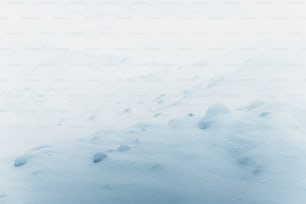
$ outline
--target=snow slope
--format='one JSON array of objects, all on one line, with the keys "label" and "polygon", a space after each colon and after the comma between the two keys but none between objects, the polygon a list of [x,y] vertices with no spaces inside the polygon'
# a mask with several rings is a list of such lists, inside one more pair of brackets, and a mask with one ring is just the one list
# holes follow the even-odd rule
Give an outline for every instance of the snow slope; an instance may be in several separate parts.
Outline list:
[{"label": "snow slope", "polygon": [[55,203],[158,204],[180,203],[185,204],[247,204],[299,204],[305,202],[306,143],[305,136],[306,119],[305,106],[305,62],[304,3],[297,1],[180,1],[65,1],[54,0],[50,1],[0,1],[0,12],[0,131],[0,203],[11,204]]}]

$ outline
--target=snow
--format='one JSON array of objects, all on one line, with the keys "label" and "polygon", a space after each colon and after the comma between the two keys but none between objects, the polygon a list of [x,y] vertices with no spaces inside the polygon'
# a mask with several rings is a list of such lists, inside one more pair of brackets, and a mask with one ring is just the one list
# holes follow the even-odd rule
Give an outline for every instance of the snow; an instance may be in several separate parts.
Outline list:
[{"label": "snow", "polygon": [[306,156],[305,67],[305,4],[301,2],[279,1],[223,1],[219,0],[197,1],[178,0],[170,1],[64,1],[60,0],[44,1],[31,1],[0,2],[0,45],[0,204],[31,204],[35,203],[54,204],[70,203],[113,204],[204,204],[263,204],[297,204],[306,202],[305,161]]},{"label": "snow", "polygon": [[107,158],[107,154],[106,154],[99,152],[97,153],[93,156],[93,161],[94,163],[98,163],[102,161]]},{"label": "snow", "polygon": [[[207,110],[206,115],[200,122],[199,124],[199,128],[204,129],[211,128],[215,122],[218,118],[226,116],[230,111],[229,110],[224,104],[214,104],[210,106],[209,106]],[[218,126],[217,128],[219,128]]]},{"label": "snow", "polygon": [[124,144],[120,145],[117,149],[118,152],[122,152],[127,151],[131,148],[127,145]]},{"label": "snow", "polygon": [[30,160],[31,156],[29,155],[25,155],[18,157],[15,161],[14,166],[16,167],[20,167],[24,165]]}]

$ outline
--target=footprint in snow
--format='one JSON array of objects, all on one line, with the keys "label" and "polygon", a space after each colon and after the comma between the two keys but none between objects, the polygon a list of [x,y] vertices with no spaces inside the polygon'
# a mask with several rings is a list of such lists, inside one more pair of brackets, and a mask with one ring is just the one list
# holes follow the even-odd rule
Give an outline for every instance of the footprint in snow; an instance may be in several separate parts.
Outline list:
[{"label": "footprint in snow", "polygon": [[27,164],[30,159],[31,159],[32,155],[26,154],[21,156],[20,156],[15,159],[14,166],[17,167],[21,167]]},{"label": "footprint in snow", "polygon": [[230,113],[230,111],[227,107],[227,106],[223,104],[217,103],[218,104],[214,104],[208,107],[205,117],[200,121],[199,125],[198,125],[200,129],[207,129],[211,127],[220,119]]},{"label": "footprint in snow", "polygon": [[41,145],[43,146],[39,146],[20,156],[15,159],[14,163],[14,167],[21,167],[27,164],[32,158],[34,156],[37,154],[44,153],[45,150],[51,147],[48,145]]},{"label": "footprint in snow", "polygon": [[154,113],[154,117],[159,117],[160,115],[160,113],[156,113],[155,115]]},{"label": "footprint in snow", "polygon": [[157,163],[154,164],[150,167],[155,170],[157,170],[161,168],[161,165]]},{"label": "footprint in snow", "polygon": [[259,175],[263,171],[263,167],[260,164],[259,165],[257,161],[249,157],[243,157],[239,159],[238,158],[238,162],[239,166],[250,171],[251,173],[255,175]]},{"label": "footprint in snow", "polygon": [[193,117],[195,115],[193,113],[189,113],[188,115],[189,117]]},{"label": "footprint in snow", "polygon": [[106,159],[107,158],[107,154],[101,152],[97,152],[99,153],[94,154],[93,158],[93,162],[96,163],[98,163]]},{"label": "footprint in snow", "polygon": [[131,148],[129,146],[125,144],[121,144],[117,149],[117,152],[124,152],[129,150]]},{"label": "footprint in snow", "polygon": [[124,113],[130,113],[131,111],[131,109],[129,108],[125,108],[124,111]]},{"label": "footprint in snow", "polygon": [[89,116],[88,120],[92,120],[91,121],[96,119],[98,117],[96,115],[93,115]]},{"label": "footprint in snow", "polygon": [[160,104],[163,103],[165,100],[165,96],[166,95],[162,94],[156,98],[155,101],[158,101],[156,102]]},{"label": "footprint in snow", "polygon": [[4,198],[5,196],[6,198],[6,194],[0,194],[0,199]]},{"label": "footprint in snow", "polygon": [[264,112],[259,115],[261,117],[266,117],[270,115],[270,113],[268,112]]}]

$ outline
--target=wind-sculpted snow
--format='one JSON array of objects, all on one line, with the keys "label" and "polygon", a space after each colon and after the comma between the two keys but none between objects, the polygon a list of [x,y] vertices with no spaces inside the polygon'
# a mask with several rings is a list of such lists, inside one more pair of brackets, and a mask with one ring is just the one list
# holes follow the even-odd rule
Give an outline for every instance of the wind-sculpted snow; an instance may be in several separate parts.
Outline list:
[{"label": "wind-sculpted snow", "polygon": [[[157,126],[147,127],[146,131],[109,131],[101,132],[92,139],[96,142],[81,139],[70,144],[59,144],[53,147],[43,146],[31,149],[16,159],[15,166],[19,171],[12,170],[11,176],[19,176],[26,187],[26,192],[21,189],[15,192],[3,192],[2,199],[9,203],[16,203],[22,199],[24,203],[33,203],[37,202],[50,203],[124,203],[129,204],[152,203],[231,203],[235,204],[254,203],[300,203],[305,200],[305,182],[301,179],[305,175],[306,167],[304,160],[306,153],[305,147],[306,141],[304,134],[305,116],[298,115],[299,110],[284,104],[279,104],[255,101],[235,110],[223,104],[213,104],[207,108],[207,112],[202,119],[186,116],[177,119],[167,126]],[[29,162],[28,154],[33,155],[33,162]]]},{"label": "wind-sculpted snow", "polygon": [[306,63],[305,22],[306,5],[303,1],[285,0],[240,1],[222,0],[17,0],[1,0],[0,6],[0,204],[193,204],[306,204],[306,156],[305,67]]}]

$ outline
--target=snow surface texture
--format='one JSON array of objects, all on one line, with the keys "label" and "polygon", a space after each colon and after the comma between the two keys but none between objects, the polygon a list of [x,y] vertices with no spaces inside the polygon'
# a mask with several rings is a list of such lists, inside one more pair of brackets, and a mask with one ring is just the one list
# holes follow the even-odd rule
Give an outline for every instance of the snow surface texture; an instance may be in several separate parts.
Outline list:
[{"label": "snow surface texture", "polygon": [[301,1],[279,0],[260,1],[186,0],[161,1],[157,0],[131,1],[84,0],[76,1],[55,0],[41,1],[16,1],[2,0],[0,7],[0,204],[102,204],[306,204],[306,114],[305,110],[306,64],[305,17],[306,3]]}]

